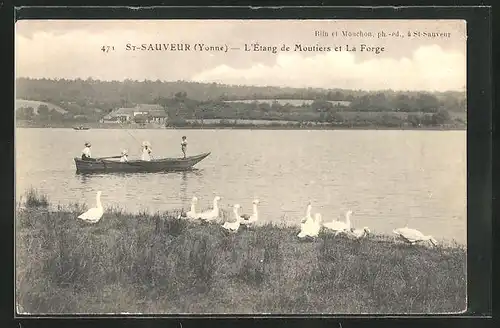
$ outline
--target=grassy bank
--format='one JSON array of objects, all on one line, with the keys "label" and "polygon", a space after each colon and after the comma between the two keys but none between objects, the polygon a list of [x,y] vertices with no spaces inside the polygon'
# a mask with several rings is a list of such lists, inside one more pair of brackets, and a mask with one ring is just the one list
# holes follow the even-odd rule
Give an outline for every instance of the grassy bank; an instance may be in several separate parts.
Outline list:
[{"label": "grassy bank", "polygon": [[100,222],[92,225],[77,219],[83,208],[76,206],[49,211],[46,200],[33,201],[41,195],[32,192],[32,201],[17,207],[16,228],[16,256],[17,302],[24,311],[32,313],[263,313],[399,313],[454,312],[465,310],[466,303],[466,254],[464,248],[443,246],[432,248],[421,246],[412,247],[394,242],[389,237],[373,236],[361,241],[323,235],[314,242],[297,241],[297,229],[269,224],[229,235],[218,224],[200,224],[176,218],[177,213],[152,215],[128,214],[116,209],[106,211]]}]

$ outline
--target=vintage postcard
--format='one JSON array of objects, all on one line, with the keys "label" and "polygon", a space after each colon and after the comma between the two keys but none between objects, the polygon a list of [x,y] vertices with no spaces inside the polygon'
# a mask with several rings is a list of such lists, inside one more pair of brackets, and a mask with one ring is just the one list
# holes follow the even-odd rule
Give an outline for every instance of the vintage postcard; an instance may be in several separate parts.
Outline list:
[{"label": "vintage postcard", "polygon": [[19,20],[15,26],[15,77],[16,301],[18,314],[407,314],[458,313],[466,310],[467,195],[466,144],[467,110],[466,87],[466,21],[460,20]]}]

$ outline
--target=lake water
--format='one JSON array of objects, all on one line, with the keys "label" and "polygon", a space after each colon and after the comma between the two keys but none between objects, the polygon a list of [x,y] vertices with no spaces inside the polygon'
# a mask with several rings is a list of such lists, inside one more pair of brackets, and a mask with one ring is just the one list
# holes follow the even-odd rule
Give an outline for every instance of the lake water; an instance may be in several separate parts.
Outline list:
[{"label": "lake water", "polygon": [[[216,194],[222,197],[221,206],[229,211],[234,203],[242,204],[242,212],[252,212],[252,198],[258,197],[260,201],[260,216],[262,220],[297,224],[304,215],[307,201],[313,200],[313,213],[320,212],[325,222],[342,217],[347,209],[353,210],[352,223],[358,227],[368,226],[374,233],[391,233],[392,229],[408,224],[440,240],[447,239],[466,244],[466,131],[340,130],[288,130],[284,131],[262,130],[151,130],[95,129],[89,130],[16,128],[16,196],[21,196],[27,188],[34,187],[48,194],[52,202],[63,204],[84,202],[93,207],[97,190],[102,190],[102,201],[105,208],[117,206],[133,212],[144,210],[152,212],[188,208],[193,194],[199,198],[199,207],[208,208]],[[211,151],[212,155],[196,165],[197,171],[180,173],[138,174],[104,174],[82,175],[76,173],[73,157],[79,156],[85,141],[91,141],[93,157],[118,155],[123,148],[128,149],[130,158],[140,157],[140,141],[151,141],[154,157],[179,157],[181,135],[187,135],[189,144],[188,155]]]}]

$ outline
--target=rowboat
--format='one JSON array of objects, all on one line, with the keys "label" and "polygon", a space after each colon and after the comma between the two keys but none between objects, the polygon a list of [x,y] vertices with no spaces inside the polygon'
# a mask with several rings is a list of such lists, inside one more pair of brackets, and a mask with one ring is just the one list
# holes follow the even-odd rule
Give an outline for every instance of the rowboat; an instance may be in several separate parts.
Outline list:
[{"label": "rowboat", "polygon": [[88,130],[91,128],[87,127],[81,126],[77,126],[72,128],[75,130]]},{"label": "rowboat", "polygon": [[75,157],[74,159],[77,173],[96,173],[119,172],[128,172],[133,173],[140,172],[149,173],[158,172],[181,171],[188,170],[208,156],[210,155],[210,152],[184,158],[169,158],[155,159],[150,161],[134,160],[130,160],[127,162],[123,162],[101,158],[89,160],[83,160],[80,158]]}]

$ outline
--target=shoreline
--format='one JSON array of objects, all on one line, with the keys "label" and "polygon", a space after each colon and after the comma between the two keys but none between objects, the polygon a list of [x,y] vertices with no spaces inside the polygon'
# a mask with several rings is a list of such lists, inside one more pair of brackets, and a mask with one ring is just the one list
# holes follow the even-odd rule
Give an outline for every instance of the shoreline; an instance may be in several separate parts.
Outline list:
[{"label": "shoreline", "polygon": [[[355,126],[351,127],[345,126],[306,126],[302,127],[290,126],[269,126],[263,125],[247,126],[243,125],[227,126],[216,125],[194,126],[171,127],[159,126],[144,126],[136,125],[124,126],[113,124],[81,124],[90,128],[87,130],[74,130],[77,131],[87,131],[95,129],[136,129],[175,130],[249,130],[362,130],[366,131],[379,130],[387,130],[392,131],[396,130],[407,131],[467,131],[467,127],[377,127]],[[73,129],[73,126],[61,125],[56,124],[51,126],[35,125],[16,125],[16,128],[44,128]]]},{"label": "shoreline", "polygon": [[[190,209],[176,209],[161,211],[150,212],[142,210],[133,212],[125,210],[119,206],[115,207],[104,208],[104,214],[109,213],[113,215],[128,217],[135,217],[142,216],[150,219],[157,217],[177,218],[180,213],[188,211]],[[72,205],[51,204],[41,207],[32,207],[23,205],[18,201],[16,201],[16,210],[29,212],[34,210],[49,214],[65,213],[63,214],[73,213],[76,208],[79,211],[84,211],[90,207],[86,204],[76,203]],[[300,229],[300,224],[286,223],[275,221],[260,221],[256,227],[270,227],[278,229],[292,230],[297,232],[295,234],[299,233]],[[460,242],[453,238],[442,238],[438,239],[439,247],[452,248],[466,248],[468,244]],[[387,233],[378,233],[370,232],[370,238],[376,241],[384,241],[394,242],[394,235]],[[208,223],[211,225],[222,225],[225,221],[232,222],[232,214],[230,210],[226,209],[219,209],[222,213],[220,219],[216,222]],[[427,247],[431,248],[429,244],[425,242],[417,245],[419,247]],[[196,224],[200,221],[183,219],[191,224]],[[324,227],[319,235],[330,234]]]},{"label": "shoreline", "polygon": [[466,309],[466,248],[462,245],[429,247],[422,245],[409,246],[384,235],[375,235],[359,240],[322,233],[315,241],[302,241],[297,238],[298,228],[267,223],[229,234],[217,223],[202,224],[177,217],[177,211],[158,214],[131,214],[116,208],[106,211],[98,223],[90,224],[76,218],[87,206],[77,204],[51,212],[46,196],[28,195],[25,208],[16,207],[16,219],[17,299],[25,311],[32,313],[112,313],[123,312],[146,313],[331,313],[385,313],[428,313],[430,308],[435,313],[460,312]]}]

